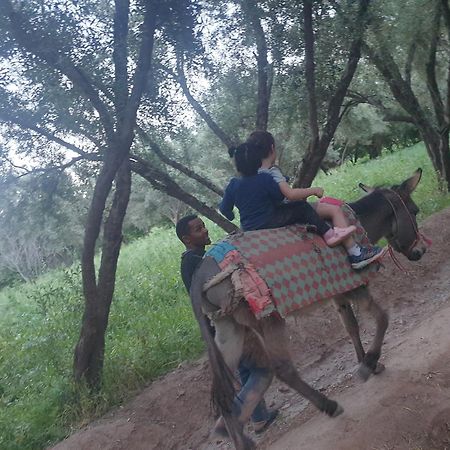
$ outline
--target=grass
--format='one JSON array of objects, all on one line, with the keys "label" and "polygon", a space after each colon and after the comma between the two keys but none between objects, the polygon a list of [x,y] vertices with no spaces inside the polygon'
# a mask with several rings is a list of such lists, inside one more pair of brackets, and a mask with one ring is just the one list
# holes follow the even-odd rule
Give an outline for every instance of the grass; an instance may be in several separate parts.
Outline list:
[{"label": "grass", "polygon": [[420,143],[393,153],[385,153],[382,157],[375,160],[360,160],[356,165],[349,162],[332,171],[328,176],[321,172],[316,178],[314,185],[323,187],[326,195],[334,196],[351,201],[355,200],[361,197],[363,193],[358,186],[359,182],[372,186],[387,186],[400,183],[412,175],[419,167],[423,169],[422,178],[412,197],[420,208],[419,221],[437,211],[450,206],[450,195],[440,192],[434,170],[425,150],[423,143]]},{"label": "grass", "polygon": [[186,293],[178,274],[181,244],[174,240],[172,231],[157,229],[145,238],[123,248],[119,264],[115,297],[111,309],[106,346],[103,389],[100,395],[93,399],[75,389],[71,380],[73,350],[77,340],[83,308],[79,267],[50,273],[31,284],[25,284],[15,289],[5,289],[0,292],[0,398],[0,448],[21,450],[42,448],[66,436],[72,427],[78,427],[118,404],[151,380],[177,366],[180,362],[197,357],[203,348]]},{"label": "grass", "polygon": [[[49,273],[35,282],[0,291],[0,448],[6,450],[23,450],[44,448],[123,401],[152,380],[175,367],[182,361],[196,358],[203,348],[186,293],[179,276],[180,253],[184,249],[174,236],[174,230],[154,229],[150,235],[123,247],[119,263],[115,296],[112,304],[107,337],[103,389],[94,399],[74,387],[71,380],[73,350],[77,340],[83,308],[79,266]],[[324,187],[327,194],[351,200],[358,198],[361,194],[357,186],[360,181],[370,185],[400,183],[420,167],[424,168],[423,178],[413,196],[421,209],[421,218],[450,205],[450,196],[440,193],[431,165],[422,144],[393,153],[374,161],[361,161],[354,165],[348,163],[328,176],[320,174],[315,183]],[[208,223],[213,241],[223,235],[221,230],[212,224]]]}]

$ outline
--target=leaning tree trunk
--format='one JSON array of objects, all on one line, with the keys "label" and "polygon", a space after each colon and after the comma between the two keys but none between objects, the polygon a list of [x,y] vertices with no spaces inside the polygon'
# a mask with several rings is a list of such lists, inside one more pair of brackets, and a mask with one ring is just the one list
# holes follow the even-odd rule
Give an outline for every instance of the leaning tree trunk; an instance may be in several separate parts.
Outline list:
[{"label": "leaning tree trunk", "polygon": [[424,130],[418,127],[425,144],[426,149],[438,178],[441,188],[450,191],[450,159],[449,136],[448,129],[440,133],[428,129]]},{"label": "leaning tree trunk", "polygon": [[197,211],[204,216],[210,219],[224,230],[229,233],[236,231],[238,227],[217,212],[216,209],[210,207],[193,195],[187,192],[165,173],[159,169],[155,167],[148,161],[133,155],[131,158],[131,167],[133,171],[151,183],[154,188],[168,195],[181,201]]},{"label": "leaning tree trunk", "polygon": [[293,185],[297,187],[309,187],[317,174],[342,117],[341,112],[341,107],[344,99],[357,67],[361,54],[362,39],[367,23],[367,11],[370,0],[360,0],[360,4],[356,26],[355,36],[350,45],[346,66],[329,101],[327,113],[327,121],[321,133],[319,127],[315,80],[314,35],[312,16],[313,4],[312,0],[303,0],[304,22],[305,60],[305,73],[308,97],[309,126],[311,135],[309,144],[296,175]]},{"label": "leaning tree trunk", "polygon": [[[129,163],[126,159],[118,170],[115,180],[116,187],[111,208],[104,226],[104,230],[101,261],[97,284],[91,267],[92,261],[89,254],[84,254],[82,259],[83,283],[85,298],[85,308],[79,340],[75,349],[74,366],[74,373],[76,380],[86,379],[89,386],[98,387],[100,383],[104,359],[105,337],[110,307],[114,291],[116,270],[122,239],[122,227],[129,199],[131,187],[131,175]],[[85,239],[91,239],[88,235]]]}]

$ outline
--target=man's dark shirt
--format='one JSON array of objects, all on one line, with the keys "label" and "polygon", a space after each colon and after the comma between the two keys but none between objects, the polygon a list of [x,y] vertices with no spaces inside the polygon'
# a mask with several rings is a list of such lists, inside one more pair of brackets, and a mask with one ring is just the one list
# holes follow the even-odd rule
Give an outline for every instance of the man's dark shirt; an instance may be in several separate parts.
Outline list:
[{"label": "man's dark shirt", "polygon": [[197,267],[202,260],[202,258],[205,253],[204,248],[199,250],[187,250],[182,254],[181,259],[181,274],[183,282],[188,292],[189,293],[194,272]]}]

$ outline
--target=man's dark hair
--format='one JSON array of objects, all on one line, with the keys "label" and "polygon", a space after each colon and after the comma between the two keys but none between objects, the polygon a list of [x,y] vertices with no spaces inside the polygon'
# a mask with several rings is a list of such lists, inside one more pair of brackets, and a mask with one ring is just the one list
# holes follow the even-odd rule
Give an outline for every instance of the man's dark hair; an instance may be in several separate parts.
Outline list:
[{"label": "man's dark hair", "polygon": [[184,218],[179,219],[176,225],[176,232],[177,236],[180,240],[180,241],[184,243],[182,239],[183,237],[184,236],[189,235],[190,231],[189,226],[189,222],[190,222],[195,219],[199,217],[198,216],[194,214],[189,215],[182,217]]}]

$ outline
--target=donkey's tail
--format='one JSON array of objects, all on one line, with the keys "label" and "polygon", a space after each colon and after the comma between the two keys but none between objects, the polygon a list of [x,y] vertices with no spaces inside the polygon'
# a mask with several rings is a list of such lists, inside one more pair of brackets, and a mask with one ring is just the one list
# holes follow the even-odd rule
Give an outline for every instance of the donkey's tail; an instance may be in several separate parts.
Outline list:
[{"label": "donkey's tail", "polygon": [[195,317],[199,325],[202,337],[206,344],[213,377],[212,384],[212,402],[215,412],[225,417],[231,415],[233,401],[235,394],[234,381],[234,377],[230,369],[226,364],[222,354],[217,346],[213,336],[211,332],[211,328],[207,319],[202,310],[203,288],[203,282],[197,271],[194,275],[190,292],[191,301]]}]

